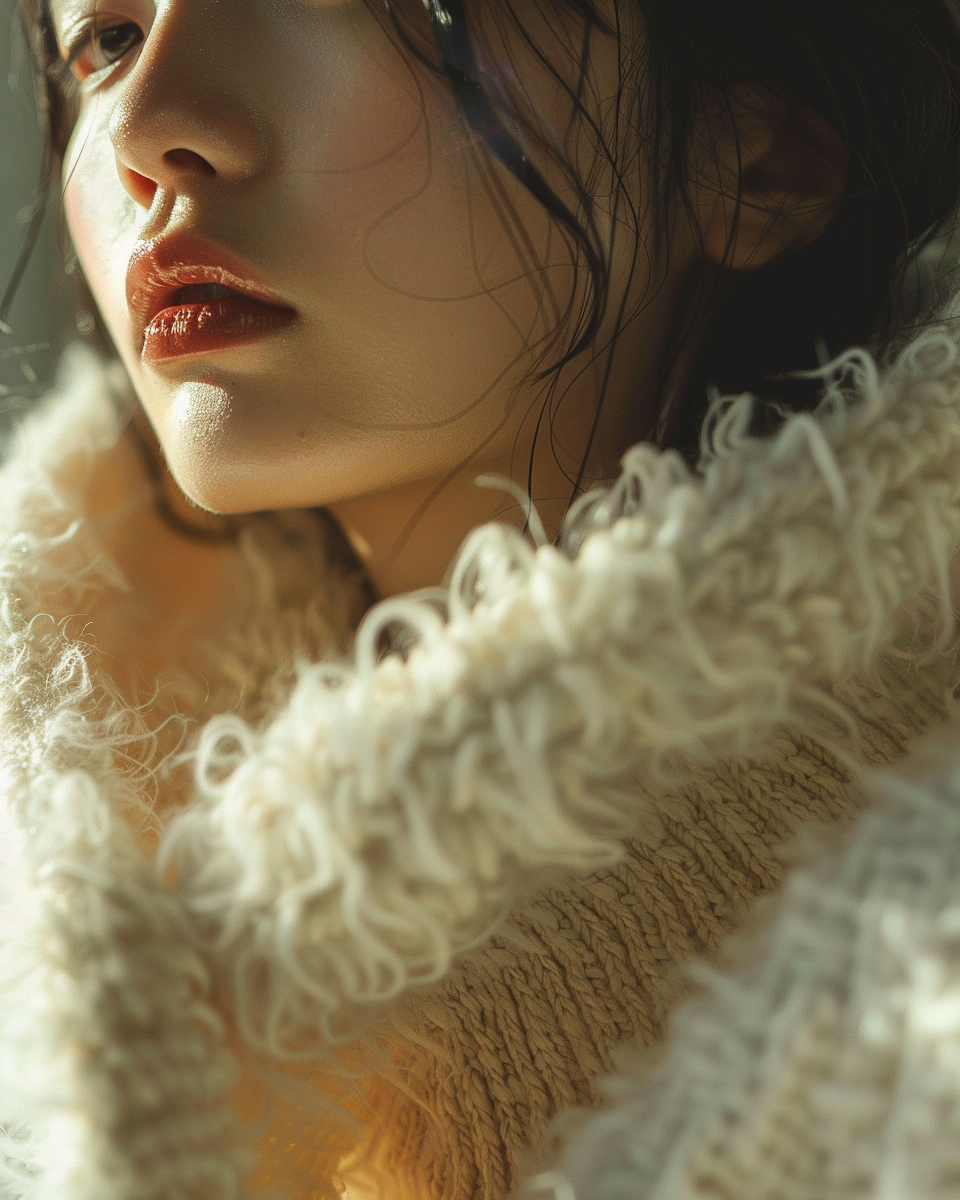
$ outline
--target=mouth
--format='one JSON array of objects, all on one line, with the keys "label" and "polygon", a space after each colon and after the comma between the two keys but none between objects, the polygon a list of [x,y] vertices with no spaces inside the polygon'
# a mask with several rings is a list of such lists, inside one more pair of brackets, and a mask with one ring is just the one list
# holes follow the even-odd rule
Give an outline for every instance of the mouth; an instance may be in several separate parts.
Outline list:
[{"label": "mouth", "polygon": [[142,244],[135,252],[128,271],[127,290],[128,305],[140,332],[140,359],[150,364],[231,349],[260,339],[291,324],[297,317],[296,310],[256,282],[248,279],[242,264],[234,263],[222,250],[173,236]]},{"label": "mouth", "polygon": [[145,329],[141,355],[143,360],[154,363],[185,356],[214,352],[250,342],[290,324],[296,315],[292,309],[268,304],[238,290],[219,284],[187,285],[177,290],[168,304],[155,314]]}]

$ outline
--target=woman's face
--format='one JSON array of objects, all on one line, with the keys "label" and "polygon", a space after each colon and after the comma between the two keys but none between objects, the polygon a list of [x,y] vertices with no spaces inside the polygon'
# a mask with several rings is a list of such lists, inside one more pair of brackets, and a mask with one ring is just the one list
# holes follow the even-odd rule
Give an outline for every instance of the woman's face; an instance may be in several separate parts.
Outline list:
[{"label": "woman's face", "polygon": [[[537,202],[497,165],[493,168],[528,242],[525,250],[484,176],[446,83],[409,59],[362,0],[51,0],[63,53],[79,45],[73,72],[83,79],[81,113],[64,162],[66,215],[83,271],[179,484],[200,505],[222,513],[325,504],[446,478],[468,459],[470,475],[508,466],[531,403],[524,350],[550,333],[573,288],[568,251]],[[547,129],[563,129],[567,114],[564,92],[517,35],[491,69],[526,70],[523,86]],[[594,36],[592,75],[597,111],[609,111],[618,82],[617,51],[612,39]],[[548,54],[563,47],[563,33],[534,12],[529,18]],[[588,399],[571,418],[568,471],[577,456],[578,420],[588,428],[594,414]],[[633,379],[637,364],[627,361],[621,374]],[[578,381],[586,397],[596,380]]]}]

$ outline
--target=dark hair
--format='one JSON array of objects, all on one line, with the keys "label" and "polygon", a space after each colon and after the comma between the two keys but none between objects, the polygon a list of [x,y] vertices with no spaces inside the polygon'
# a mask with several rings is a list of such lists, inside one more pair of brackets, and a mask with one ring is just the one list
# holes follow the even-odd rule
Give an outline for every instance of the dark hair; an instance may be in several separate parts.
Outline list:
[{"label": "dark hair", "polygon": [[[623,180],[631,160],[653,170],[653,189],[647,200],[658,233],[666,234],[677,203],[693,214],[688,172],[707,87],[724,91],[745,83],[766,90],[796,114],[815,113],[839,136],[848,154],[845,192],[833,221],[817,240],[757,270],[728,277],[714,295],[700,297],[709,312],[693,367],[669,413],[665,395],[645,433],[693,454],[711,386],[725,392],[750,391],[791,408],[811,407],[818,398],[816,384],[798,376],[852,345],[865,344],[880,354],[922,304],[904,292],[917,273],[910,269],[925,245],[955,226],[960,198],[960,34],[947,0],[637,0],[645,35],[625,60],[620,83],[648,146],[644,155],[629,146],[614,174]],[[597,236],[591,193],[567,163],[559,162],[577,203],[575,215],[530,166],[505,127],[518,124],[546,151],[557,154],[507,94],[484,92],[466,30],[462,0],[430,0],[437,46],[466,119],[499,160],[547,206],[575,247],[590,279],[590,304],[568,328],[567,346],[544,373],[554,372],[588,347],[607,304],[607,270]],[[580,97],[590,37],[596,32],[618,35],[623,3],[613,0],[613,22],[601,15],[594,0],[552,0],[582,31],[580,78],[554,73],[603,152],[612,153]],[[517,19],[510,0],[500,5]]]},{"label": "dark hair", "polygon": [[[956,218],[960,192],[960,36],[947,0],[611,0],[607,18],[594,0],[539,0],[580,32],[568,45],[578,72],[551,63],[527,33],[529,46],[568,94],[577,119],[619,181],[630,184],[643,165],[649,193],[644,198],[659,233],[669,233],[680,206],[692,215],[688,168],[707,90],[750,84],[769,91],[797,113],[814,111],[838,134],[849,154],[846,188],[835,219],[816,241],[755,271],[726,277],[714,294],[700,298],[710,313],[682,390],[651,413],[646,435],[691,452],[706,407],[708,387],[775,397],[790,407],[808,407],[817,398],[808,381],[782,378],[817,366],[819,357],[862,343],[881,352],[903,323],[903,309],[893,301],[903,290],[911,255]],[[609,301],[608,266],[591,187],[508,87],[481,74],[473,47],[483,48],[476,13],[464,10],[462,0],[429,0],[430,20],[418,1],[391,4],[384,18],[419,59],[448,77],[465,118],[483,145],[551,212],[586,275],[585,300],[577,311],[557,312],[557,340],[541,348],[537,378],[555,378],[565,363],[590,350]],[[621,97],[644,146],[622,139],[614,150],[583,97],[591,38],[620,35],[629,3],[640,16],[645,34],[632,46],[622,46]],[[72,122],[69,96],[43,0],[23,0],[53,146],[62,151]],[[565,203],[530,164],[513,129],[551,156],[575,200]],[[525,30],[511,0],[500,0],[497,11]],[[681,329],[674,341],[674,355],[688,351],[689,336]]]},{"label": "dark hair", "polygon": [[[678,138],[689,139],[692,114],[687,101],[699,79],[724,86],[744,81],[756,82],[822,116],[841,137],[849,154],[846,189],[835,219],[816,241],[738,279],[716,314],[700,348],[673,438],[685,446],[696,437],[709,383],[726,392],[771,393],[794,408],[816,401],[816,391],[775,377],[816,367],[820,355],[832,356],[853,345],[867,344],[880,354],[905,313],[894,303],[909,277],[907,260],[947,224],[954,226],[960,201],[960,36],[943,0],[786,0],[741,0],[731,5],[702,0],[645,0],[654,85],[660,88]],[[684,196],[683,160],[673,157],[670,184]]]}]

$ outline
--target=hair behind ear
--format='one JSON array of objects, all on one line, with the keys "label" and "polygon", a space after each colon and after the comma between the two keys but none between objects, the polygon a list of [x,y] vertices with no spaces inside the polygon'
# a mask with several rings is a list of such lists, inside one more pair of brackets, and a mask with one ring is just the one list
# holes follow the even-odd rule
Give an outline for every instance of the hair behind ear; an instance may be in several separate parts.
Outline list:
[{"label": "hair behind ear", "polygon": [[[715,303],[689,379],[673,413],[666,442],[693,455],[710,385],[729,392],[752,391],[796,407],[811,407],[819,398],[814,384],[782,376],[818,366],[818,352],[833,355],[854,344],[866,344],[879,352],[895,332],[893,299],[911,255],[947,223],[956,222],[960,191],[960,37],[944,0],[849,0],[841,6],[826,0],[645,0],[655,95],[674,120],[678,142],[688,146],[699,114],[690,100],[702,81],[721,90],[753,84],[785,98],[799,111],[812,110],[833,129],[847,150],[849,167],[845,190],[832,220],[817,238],[754,271],[724,280],[725,290]],[[664,183],[691,205],[692,197],[676,150]]]}]

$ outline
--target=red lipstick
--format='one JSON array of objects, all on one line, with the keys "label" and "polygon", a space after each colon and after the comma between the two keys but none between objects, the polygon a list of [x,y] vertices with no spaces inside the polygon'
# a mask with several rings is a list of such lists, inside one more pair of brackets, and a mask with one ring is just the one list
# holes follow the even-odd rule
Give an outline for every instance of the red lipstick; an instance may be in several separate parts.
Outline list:
[{"label": "red lipstick", "polygon": [[140,341],[141,358],[146,362],[158,362],[228,349],[259,339],[295,321],[296,310],[250,274],[249,270],[220,247],[180,233],[137,244],[127,272],[127,300]]},{"label": "red lipstick", "polygon": [[290,323],[296,317],[292,310],[265,304],[247,296],[239,294],[202,302],[182,302],[164,308],[154,316],[144,331],[142,357],[144,361],[157,362],[185,355],[216,351],[251,341]]}]

